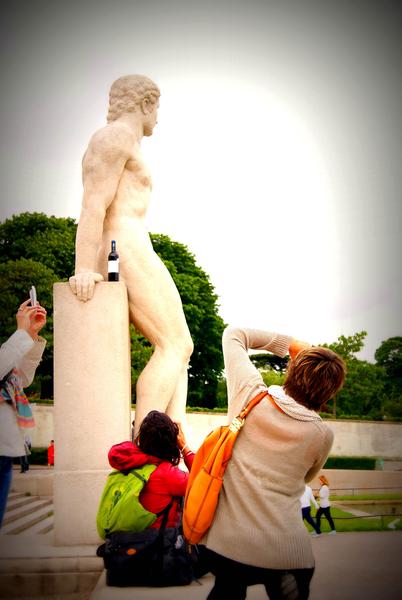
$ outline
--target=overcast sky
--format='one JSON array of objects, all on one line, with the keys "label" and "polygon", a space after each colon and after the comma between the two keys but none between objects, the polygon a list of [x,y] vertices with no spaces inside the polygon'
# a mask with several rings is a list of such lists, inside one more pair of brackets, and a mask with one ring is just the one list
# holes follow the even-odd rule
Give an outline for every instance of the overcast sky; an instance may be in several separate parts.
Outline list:
[{"label": "overcast sky", "polygon": [[81,159],[91,135],[106,122],[108,94],[111,83],[122,74],[141,73],[151,77],[161,89],[159,121],[152,137],[143,140],[142,148],[153,178],[154,187],[148,221],[150,232],[166,234],[187,246],[210,277],[219,297],[220,313],[226,323],[278,330],[319,344],[366,329],[368,335],[363,357],[372,360],[375,349],[388,337],[402,335],[400,266],[401,260],[401,24],[399,2],[389,0],[279,1],[116,1],[4,0],[1,4],[0,56],[2,77],[1,130],[1,220],[22,211],[38,211],[57,216],[79,217],[81,202]]}]

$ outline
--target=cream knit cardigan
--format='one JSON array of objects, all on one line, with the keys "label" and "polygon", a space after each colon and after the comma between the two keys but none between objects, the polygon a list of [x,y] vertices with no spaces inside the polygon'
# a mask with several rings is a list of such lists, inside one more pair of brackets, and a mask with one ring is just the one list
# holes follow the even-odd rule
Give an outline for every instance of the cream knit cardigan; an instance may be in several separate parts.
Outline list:
[{"label": "cream knit cardigan", "polygon": [[[324,464],[333,442],[333,433],[315,412],[307,409],[285,394],[280,386],[271,386],[269,390],[286,415],[275,408],[269,399],[265,398],[250,412],[235,444],[233,454],[226,471],[218,506],[212,526],[202,542],[213,551],[238,562],[265,568],[277,569],[310,568],[314,566],[314,558],[309,534],[302,520],[299,497],[304,493],[305,484],[315,476]],[[292,338],[275,333],[249,329],[239,329],[227,328],[223,336],[223,348],[227,381],[229,406],[228,415],[230,420],[239,413],[242,407],[260,391],[267,389],[260,374],[248,358],[248,349],[267,350],[283,357],[287,352]]]}]

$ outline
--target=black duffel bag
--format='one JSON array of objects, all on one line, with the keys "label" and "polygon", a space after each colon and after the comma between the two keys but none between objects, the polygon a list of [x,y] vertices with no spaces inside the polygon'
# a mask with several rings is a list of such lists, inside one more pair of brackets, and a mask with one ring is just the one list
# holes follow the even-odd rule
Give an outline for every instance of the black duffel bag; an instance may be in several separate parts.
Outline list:
[{"label": "black duffel bag", "polygon": [[192,547],[188,544],[180,532],[180,528],[165,528],[169,506],[167,507],[162,524],[160,529],[147,529],[141,532],[116,532],[109,535],[104,543],[97,550],[97,555],[102,557],[106,571],[106,585],[123,587],[132,586],[149,586],[153,587],[189,585],[195,578],[196,557]]}]

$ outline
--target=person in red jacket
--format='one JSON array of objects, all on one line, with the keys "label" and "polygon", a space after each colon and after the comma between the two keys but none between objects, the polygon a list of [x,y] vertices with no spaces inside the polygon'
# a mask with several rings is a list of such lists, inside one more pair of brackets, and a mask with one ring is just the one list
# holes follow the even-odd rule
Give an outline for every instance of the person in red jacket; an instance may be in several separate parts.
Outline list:
[{"label": "person in red jacket", "polygon": [[[142,490],[139,499],[144,508],[156,514],[164,510],[173,499],[173,503],[168,516],[167,527],[177,527],[181,516],[180,501],[185,494],[188,478],[188,473],[178,467],[181,457],[183,457],[186,468],[190,470],[195,455],[188,447],[183,433],[180,426],[172,421],[170,417],[164,413],[153,410],[142,421],[139,432],[134,442],[128,441],[112,446],[108,454],[109,463],[114,469],[122,471],[133,469],[148,464],[155,464],[157,467]],[[160,515],[150,528],[160,528],[164,515]]]},{"label": "person in red jacket", "polygon": [[54,466],[54,455],[55,453],[54,440],[51,440],[50,444],[47,450],[48,464],[48,466]]}]

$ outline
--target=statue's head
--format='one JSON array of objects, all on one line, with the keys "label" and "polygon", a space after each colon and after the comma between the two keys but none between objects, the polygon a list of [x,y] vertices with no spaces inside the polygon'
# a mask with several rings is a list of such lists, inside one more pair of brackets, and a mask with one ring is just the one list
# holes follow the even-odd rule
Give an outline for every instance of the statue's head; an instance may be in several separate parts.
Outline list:
[{"label": "statue's head", "polygon": [[145,111],[153,111],[157,109],[160,92],[159,88],[152,80],[145,76],[141,75],[128,75],[119,78],[111,86],[109,97],[109,110],[107,120],[109,123],[119,118],[123,113],[130,112],[136,112],[139,108]]}]

